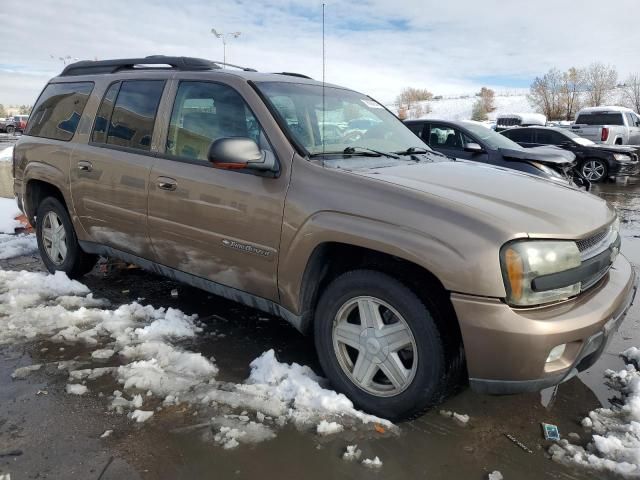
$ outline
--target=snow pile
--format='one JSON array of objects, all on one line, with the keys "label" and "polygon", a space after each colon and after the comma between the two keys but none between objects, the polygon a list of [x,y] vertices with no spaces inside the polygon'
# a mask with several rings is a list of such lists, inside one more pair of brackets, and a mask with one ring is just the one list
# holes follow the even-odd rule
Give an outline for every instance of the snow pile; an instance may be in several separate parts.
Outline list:
[{"label": "snow pile", "polygon": [[38,251],[37,241],[35,235],[31,234],[12,235],[0,234],[0,260],[12,258],[19,256],[28,255],[32,254]]},{"label": "snow pile", "polygon": [[316,430],[319,435],[329,435],[343,431],[344,429],[343,425],[336,422],[327,422],[326,420],[322,420],[317,426]]},{"label": "snow pile", "polygon": [[19,222],[14,219],[22,213],[19,210],[15,199],[0,198],[0,233],[11,234],[15,233],[15,229],[21,226],[20,222]]},{"label": "snow pile", "polygon": [[488,474],[488,480],[503,480],[504,477],[503,476],[500,471],[494,471]]},{"label": "snow pile", "polygon": [[12,162],[14,146],[12,144],[12,146],[5,148],[2,150],[0,150],[0,163],[5,162]]},{"label": "snow pile", "polygon": [[593,411],[582,422],[583,427],[591,429],[593,433],[592,441],[585,448],[575,445],[564,439],[550,447],[550,452],[553,459],[560,462],[577,464],[602,471],[608,471],[625,476],[640,477],[640,372],[637,368],[640,357],[640,350],[633,347],[620,354],[629,362],[624,370],[617,372],[606,370],[607,384],[621,394],[622,405],[610,408],[600,408]]},{"label": "snow pile", "polygon": [[370,468],[381,468],[383,464],[383,463],[379,458],[377,455],[374,459],[365,459],[362,461],[362,465],[363,465]]},{"label": "snow pile", "polygon": [[357,445],[348,445],[345,452],[343,453],[342,458],[343,460],[348,461],[354,461],[359,460],[362,454],[362,450],[358,449]]},{"label": "snow pile", "polygon": [[318,433],[328,435],[356,425],[381,424],[393,433],[397,428],[390,422],[356,410],[348,398],[324,387],[325,381],[306,366],[278,362],[272,349],[253,360],[249,377],[243,385],[216,381],[218,370],[213,359],[185,349],[178,345],[195,338],[202,330],[196,317],[171,308],[156,308],[134,302],[111,309],[106,301],[94,298],[87,287],[59,272],[54,275],[0,270],[0,345],[43,338],[58,342],[81,343],[94,348],[91,357],[98,362],[106,362],[117,356],[119,365],[78,369],[79,361],[60,362],[58,368],[70,371],[67,392],[80,395],[89,390],[80,383],[110,374],[123,386],[110,397],[110,409],[122,414],[128,412],[131,419],[140,422],[146,421],[152,412],[145,412],[143,395],[157,397],[166,405],[185,403],[215,408],[252,410],[257,421],[253,423],[245,412],[241,415],[225,415],[210,422],[219,428],[215,441],[229,449],[243,443],[266,440],[275,436],[274,430],[290,422],[305,428],[315,424]]}]

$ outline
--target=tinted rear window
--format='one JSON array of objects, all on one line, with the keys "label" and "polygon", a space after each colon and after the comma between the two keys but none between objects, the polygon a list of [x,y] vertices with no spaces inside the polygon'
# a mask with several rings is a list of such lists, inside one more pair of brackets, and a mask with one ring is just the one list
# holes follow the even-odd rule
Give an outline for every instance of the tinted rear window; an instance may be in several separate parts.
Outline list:
[{"label": "tinted rear window", "polygon": [[624,125],[623,120],[622,113],[611,112],[613,113],[601,113],[583,114],[579,115],[575,122],[576,124],[599,125]]},{"label": "tinted rear window", "polygon": [[29,120],[25,134],[38,137],[42,137],[66,141],[71,140],[76,130],[86,103],[93,88],[93,82],[79,82],[75,83],[60,83],[47,85],[34,108]]},{"label": "tinted rear window", "polygon": [[528,143],[532,143],[532,131],[527,129],[515,129],[513,130],[507,130],[499,133],[505,136],[516,142]]}]

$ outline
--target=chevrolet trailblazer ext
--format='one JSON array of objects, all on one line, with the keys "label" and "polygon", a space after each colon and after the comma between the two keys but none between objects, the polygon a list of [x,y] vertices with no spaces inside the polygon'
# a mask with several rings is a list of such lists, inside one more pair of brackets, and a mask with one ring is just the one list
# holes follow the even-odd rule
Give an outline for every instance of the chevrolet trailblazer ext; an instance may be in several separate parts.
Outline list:
[{"label": "chevrolet trailblazer ext", "polygon": [[[20,207],[36,227],[40,252],[47,269],[78,277],[92,269],[98,255],[114,257],[287,319],[300,331],[313,333],[321,366],[335,389],[346,394],[361,408],[392,420],[414,416],[440,401],[465,376],[477,391],[500,394],[536,390],[559,383],[594,363],[625,314],[635,294],[635,274],[620,252],[619,220],[607,202],[587,193],[526,174],[466,161],[452,161],[434,153],[381,104],[357,92],[316,82],[298,74],[264,74],[247,69],[231,70],[202,59],[157,56],[142,59],[83,61],[68,66],[43,89],[14,154],[15,190]],[[359,118],[366,127],[329,138],[324,133],[326,125],[346,125]]]}]

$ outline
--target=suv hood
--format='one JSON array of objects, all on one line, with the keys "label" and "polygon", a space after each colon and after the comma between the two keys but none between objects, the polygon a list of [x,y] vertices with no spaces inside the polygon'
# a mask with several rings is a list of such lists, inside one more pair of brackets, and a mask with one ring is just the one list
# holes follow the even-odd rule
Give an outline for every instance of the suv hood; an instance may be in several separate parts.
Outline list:
[{"label": "suv hood", "polygon": [[575,155],[571,152],[555,147],[534,147],[521,150],[502,148],[499,149],[505,159],[519,161],[533,161],[553,167],[567,167],[572,165],[575,161]]},{"label": "suv hood", "polygon": [[353,171],[353,173],[416,191],[428,197],[424,208],[429,209],[429,202],[447,203],[447,209],[453,209],[492,225],[513,238],[526,235],[539,237],[575,239],[594,233],[613,220],[615,211],[601,198],[567,185],[560,185],[536,176],[503,168],[490,166],[470,161],[456,161],[413,164],[370,170]]}]

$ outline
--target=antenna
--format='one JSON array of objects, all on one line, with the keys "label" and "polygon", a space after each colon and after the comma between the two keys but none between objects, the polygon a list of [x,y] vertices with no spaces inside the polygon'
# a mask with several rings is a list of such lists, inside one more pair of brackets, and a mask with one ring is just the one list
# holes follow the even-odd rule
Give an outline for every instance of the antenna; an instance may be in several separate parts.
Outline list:
[{"label": "antenna", "polygon": [[322,119],[323,123],[322,128],[322,138],[323,158],[324,162],[325,144],[325,123],[326,125],[325,116],[325,52],[325,2],[322,5]]}]

